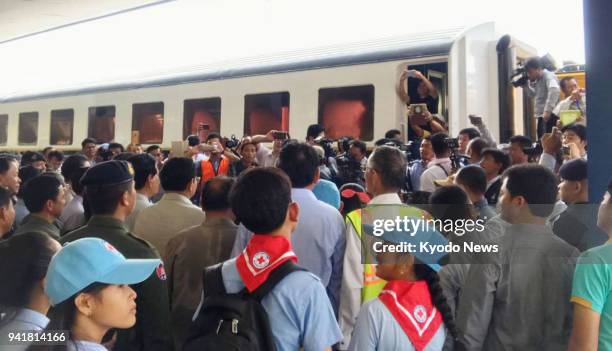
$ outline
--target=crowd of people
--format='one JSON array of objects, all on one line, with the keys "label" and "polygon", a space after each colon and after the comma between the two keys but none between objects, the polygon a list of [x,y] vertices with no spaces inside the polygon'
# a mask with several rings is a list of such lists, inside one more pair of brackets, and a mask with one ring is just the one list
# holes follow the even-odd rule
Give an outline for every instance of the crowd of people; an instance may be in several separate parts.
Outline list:
[{"label": "crowd of people", "polygon": [[[575,80],[562,80],[559,85],[568,98],[559,102],[557,80],[535,59],[525,64],[529,78],[525,88],[535,94],[536,116],[541,119],[541,142],[536,146],[528,136],[515,135],[505,144],[498,144],[481,118],[471,116],[473,127],[461,130],[455,138],[449,136],[444,119],[436,115],[438,92],[420,71],[405,71],[400,78],[400,88],[408,77],[421,80],[414,98],[398,88],[399,97],[408,103],[428,105],[421,117],[409,111],[410,131],[405,137],[399,130],[389,130],[369,151],[366,142],[345,137],[335,141],[327,140],[322,125],[309,126],[304,141],[292,140],[286,132],[272,130],[264,135],[246,136],[237,142],[210,131],[204,141],[192,134],[184,151],[164,150],[155,144],[144,149],[139,145],[101,144],[90,138],[83,140],[81,152],[67,156],[53,148],[0,157],[0,339],[19,331],[70,331],[67,344],[55,346],[33,344],[11,345],[12,350],[190,350],[210,349],[305,350],[583,350],[612,350],[612,181],[598,207],[588,204],[587,145],[583,96]],[[500,251],[482,257],[463,252],[437,256],[433,259],[422,252],[381,252],[372,260],[364,259],[364,248],[372,237],[364,224],[369,218],[365,209],[392,205],[405,217],[459,221],[480,220],[486,229],[459,234],[450,229],[417,233],[385,232],[380,239],[391,244],[414,243],[423,234],[430,242],[496,244]],[[584,112],[582,117],[564,126],[557,114],[570,108]]]}]

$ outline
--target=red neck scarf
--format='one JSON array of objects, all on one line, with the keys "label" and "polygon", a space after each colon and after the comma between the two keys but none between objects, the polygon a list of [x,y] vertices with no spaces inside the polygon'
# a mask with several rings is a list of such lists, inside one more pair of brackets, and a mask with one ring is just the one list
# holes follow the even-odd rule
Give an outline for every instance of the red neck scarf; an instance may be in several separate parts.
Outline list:
[{"label": "red neck scarf", "polygon": [[408,337],[417,351],[423,351],[443,323],[442,317],[438,310],[434,306],[431,298],[427,283],[422,280],[413,282],[407,281],[395,280],[387,283],[379,296],[379,298],[389,310]]},{"label": "red neck scarf", "polygon": [[292,260],[297,263],[297,257],[291,248],[291,244],[286,237],[256,234],[250,240],[245,249],[236,261],[237,268],[242,280],[249,292],[252,292],[265,282],[272,271],[287,260]]}]

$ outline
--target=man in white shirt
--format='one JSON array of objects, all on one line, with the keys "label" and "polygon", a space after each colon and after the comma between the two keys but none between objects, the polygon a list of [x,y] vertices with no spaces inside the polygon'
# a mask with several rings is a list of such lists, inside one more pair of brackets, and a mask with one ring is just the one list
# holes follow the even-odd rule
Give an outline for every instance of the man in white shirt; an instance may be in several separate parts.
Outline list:
[{"label": "man in white shirt", "polygon": [[[275,130],[271,130],[264,135],[256,135],[251,138],[252,142],[257,144],[257,148],[256,159],[259,166],[266,167],[275,167],[283,145],[283,143],[286,138],[280,138],[281,134]],[[272,150],[268,149],[263,143],[266,142],[272,142]],[[287,133],[282,135],[287,136]]]},{"label": "man in white shirt", "polygon": [[559,83],[561,90],[566,98],[558,103],[552,112],[559,117],[562,111],[575,110],[580,111],[583,118],[586,114],[586,96],[584,88],[580,88],[577,81],[574,77],[564,77]]},{"label": "man in white shirt", "polygon": [[159,252],[163,252],[168,241],[182,230],[202,223],[205,218],[204,212],[198,207],[192,204],[190,199],[195,193],[197,186],[194,163],[190,158],[176,157],[165,162],[160,172],[160,181],[165,193],[159,202],[142,210],[136,219],[134,227],[134,233],[151,243]]},{"label": "man in white shirt", "polygon": [[136,193],[136,200],[134,209],[126,219],[126,224],[130,232],[133,231],[137,216],[144,209],[152,205],[150,199],[159,192],[160,183],[156,161],[154,157],[148,154],[145,153],[133,156],[127,160],[132,164],[135,173],[134,178]]},{"label": "man in white shirt", "polygon": [[420,179],[420,190],[434,193],[433,192],[437,189],[433,181],[445,179],[453,172],[452,163],[450,159],[451,150],[446,141],[450,137],[443,133],[436,133],[430,137],[432,148],[436,158],[429,162],[427,170],[424,171]]}]

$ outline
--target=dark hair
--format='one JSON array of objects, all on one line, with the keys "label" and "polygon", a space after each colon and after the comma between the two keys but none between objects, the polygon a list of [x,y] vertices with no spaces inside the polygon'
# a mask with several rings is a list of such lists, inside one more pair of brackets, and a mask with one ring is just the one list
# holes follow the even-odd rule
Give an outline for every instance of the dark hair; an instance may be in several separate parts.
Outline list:
[{"label": "dark hair", "polygon": [[485,140],[480,137],[475,137],[477,138],[472,139],[468,145],[468,148],[472,150],[472,154],[474,155],[475,154],[479,156],[480,158],[482,155],[482,151],[490,145]]},{"label": "dark hair", "polygon": [[144,153],[142,154],[134,155],[126,160],[132,164],[135,173],[134,175],[135,189],[138,190],[142,189],[146,184],[146,182],[149,176],[155,176],[157,173],[156,161],[154,157],[148,154]]},{"label": "dark hair", "polygon": [[366,191],[363,186],[356,183],[346,183],[340,187],[339,191],[341,196],[341,200],[343,204],[342,211],[343,218],[351,212],[355,210],[364,208],[366,204],[361,201],[358,196],[355,196],[348,198],[342,196],[342,191],[349,189],[357,192],[361,192],[365,193]]},{"label": "dark hair", "polygon": [[[77,296],[82,293],[86,293],[94,295],[99,293],[111,284],[109,284],[95,282],[86,287],[62,302],[50,308],[49,313],[48,311],[49,322],[44,331],[63,330],[70,331],[69,335],[73,335],[72,331],[74,326],[77,309],[75,302]],[[28,348],[27,351],[68,351],[67,343],[51,345],[33,345]],[[68,342],[73,342],[73,340],[69,338]]]},{"label": "dark hair", "polygon": [[49,175],[42,175],[30,179],[25,185],[22,193],[25,204],[29,212],[33,213],[37,213],[43,210],[45,205],[48,200],[56,201],[60,193],[59,188],[62,184],[60,180],[57,177]]},{"label": "dark hair", "polygon": [[354,140],[350,142],[350,147],[354,147],[359,149],[361,153],[365,155],[367,151],[367,148],[366,143],[360,140]]},{"label": "dark hair", "polygon": [[189,184],[195,177],[195,167],[192,159],[183,157],[176,157],[170,159],[165,163],[160,172],[160,179],[162,187],[166,191],[170,191],[181,192],[186,190]]},{"label": "dark hair", "polygon": [[72,190],[78,195],[83,195],[84,190],[84,186],[80,183],[80,180],[84,174],[89,168],[90,167],[82,167],[72,172],[70,181]]},{"label": "dark hair", "polygon": [[563,127],[562,126],[561,132],[563,133],[567,131],[571,131],[575,133],[581,140],[582,141],[586,141],[587,139],[587,129],[584,125],[577,123],[572,123],[568,125]]},{"label": "dark hair", "polygon": [[486,175],[485,171],[481,167],[474,165],[461,168],[457,173],[454,180],[467,188],[472,192],[478,194],[485,194],[487,185]]},{"label": "dark hair", "polygon": [[207,135],[206,142],[210,141],[212,139],[220,139],[222,138],[220,134],[215,132],[212,132]]},{"label": "dark hair", "polygon": [[375,147],[386,145],[386,144],[391,142],[391,140],[386,138],[382,138],[377,140],[376,140],[374,144]]},{"label": "dark hair", "polygon": [[436,157],[440,158],[450,151],[450,149],[446,141],[449,137],[447,134],[439,132],[441,133],[436,133],[432,135],[428,138],[431,142],[433,151]]},{"label": "dark hair", "polygon": [[571,80],[576,80],[576,78],[571,76],[568,76],[563,78],[559,81],[559,85],[562,90],[565,90],[565,84]]},{"label": "dark hair", "polygon": [[502,151],[495,148],[488,148],[484,149],[481,156],[484,157],[487,155],[489,155],[493,158],[495,162],[501,165],[500,171],[499,172],[500,174],[504,172],[510,165],[510,160],[508,155]]},{"label": "dark hair", "polygon": [[318,124],[312,124],[308,126],[308,127],[306,135],[306,140],[308,140],[310,138],[317,138],[319,135],[320,134],[325,131],[324,127],[322,125]]},{"label": "dark hair", "polygon": [[428,286],[432,301],[436,308],[441,314],[445,327],[449,332],[454,342],[455,347],[460,346],[460,342],[457,329],[452,312],[445,297],[443,289],[441,285],[438,273],[436,272],[427,265],[422,263],[415,258],[414,272],[418,280],[425,280]]},{"label": "dark hair", "polygon": [[200,144],[200,138],[196,135],[189,135],[187,138],[188,145],[192,147]]},{"label": "dark hair", "polygon": [[506,188],[511,197],[522,196],[526,201],[532,214],[538,217],[547,217],[551,214],[557,198],[557,180],[554,174],[548,168],[534,164],[523,164],[514,166],[505,171],[503,178],[506,179]]},{"label": "dark hair", "polygon": [[53,150],[49,152],[47,156],[47,159],[50,160],[53,158],[57,159],[61,161],[64,159],[64,155],[62,151],[58,150]]},{"label": "dark hair", "polygon": [[[4,208],[8,206],[11,201],[12,203],[12,195],[10,191],[7,188],[0,186],[0,207]],[[0,233],[0,234],[4,234],[2,233]]]},{"label": "dark hair", "polygon": [[89,161],[84,155],[80,154],[75,154],[67,157],[65,161],[62,164],[61,169],[61,173],[65,180],[70,180],[72,177],[72,173],[80,168],[85,167],[85,163]]},{"label": "dark hair", "polygon": [[235,182],[234,178],[219,176],[211,179],[205,182],[202,189],[201,200],[201,206],[204,211],[212,211],[225,210],[231,207],[229,198],[229,194],[233,185]]},{"label": "dark hair", "polygon": [[130,191],[133,182],[128,182],[117,185],[98,186],[96,185],[86,186],[83,194],[84,200],[84,206],[86,209],[86,214],[89,212],[94,215],[110,215],[115,212],[124,193]]},{"label": "dark hair", "polygon": [[531,57],[525,61],[524,67],[526,70],[531,69],[539,69],[544,68],[540,58],[536,57]]},{"label": "dark hair", "polygon": [[[31,296],[35,286],[45,277],[51,259],[55,252],[51,244],[53,239],[49,236],[43,233],[37,232],[28,232],[14,236],[9,239],[4,241],[0,241],[0,306],[2,309],[17,308],[25,308],[30,302]],[[14,316],[9,316],[2,319],[1,325],[8,323]]]},{"label": "dark hair", "polygon": [[[431,215],[436,219],[445,220],[476,219],[477,217],[472,205],[469,204],[469,200],[467,194],[458,186],[453,185],[439,188],[431,194],[429,199]],[[457,238],[454,235],[450,237],[453,240]]]},{"label": "dark hair", "polygon": [[129,159],[138,154],[131,152],[121,152],[121,153],[114,157],[113,159],[116,160],[128,161]]},{"label": "dark hair", "polygon": [[4,154],[6,155],[4,155],[0,156],[0,174],[4,174],[7,173],[13,163],[18,163],[17,159],[13,156]]},{"label": "dark hair", "polygon": [[468,135],[468,138],[471,140],[481,136],[480,132],[475,128],[469,127],[471,128],[465,128],[461,130],[460,129],[459,135],[464,134]]},{"label": "dark hair", "polygon": [[343,151],[347,152],[350,147],[350,141],[352,141],[354,139],[350,136],[344,136],[338,139],[338,146],[341,146],[343,150]]},{"label": "dark hair", "polygon": [[23,199],[25,187],[27,182],[32,179],[43,174],[43,170],[34,167],[30,165],[23,167],[19,168],[18,175],[22,183],[22,186],[20,186],[17,196]]},{"label": "dark hair", "polygon": [[91,138],[85,138],[81,143],[82,148],[86,148],[84,147],[88,144],[97,144],[97,141],[95,139]]},{"label": "dark hair", "polygon": [[155,150],[160,149],[162,148],[158,145],[150,145],[150,146],[146,148],[146,153],[150,153],[154,151]]},{"label": "dark hair", "polygon": [[30,165],[34,162],[43,161],[47,162],[46,161],[43,154],[39,152],[30,151],[26,151],[22,156],[21,161],[21,166],[25,166]]},{"label": "dark hair", "polygon": [[120,152],[124,152],[124,148],[122,144],[115,142],[110,142],[108,146],[108,150],[116,148],[118,148],[122,151]]},{"label": "dark hair", "polygon": [[530,149],[532,147],[532,143],[531,139],[525,136],[521,135],[517,135],[510,138],[510,143],[516,143],[520,145],[524,153],[526,149]]},{"label": "dark hair", "polygon": [[270,167],[262,167],[260,168],[252,168],[242,173],[230,191],[230,201],[232,210],[238,220],[249,230],[254,233],[263,234],[269,233],[279,228],[285,221],[288,208],[291,202],[291,183],[289,178],[281,169]]},{"label": "dark hair", "polygon": [[397,148],[386,146],[380,146],[374,150],[369,159],[373,169],[380,175],[382,185],[387,188],[390,189],[398,190],[404,186],[406,171],[406,160],[403,154]]},{"label": "dark hair", "polygon": [[313,183],[319,164],[319,157],[316,151],[312,146],[305,143],[290,143],[283,147],[280,152],[277,166],[285,172],[289,177],[293,188],[303,188]]},{"label": "dark hair", "polygon": [[401,131],[397,129],[392,129],[386,132],[384,137],[387,139],[392,139],[396,137],[397,135],[401,135]]}]

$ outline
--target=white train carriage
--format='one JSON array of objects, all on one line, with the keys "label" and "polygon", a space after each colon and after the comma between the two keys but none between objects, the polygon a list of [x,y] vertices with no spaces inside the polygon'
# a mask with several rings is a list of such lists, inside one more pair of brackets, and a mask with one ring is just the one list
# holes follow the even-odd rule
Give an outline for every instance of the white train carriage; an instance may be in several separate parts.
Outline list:
[{"label": "white train carriage", "polygon": [[302,139],[309,124],[322,122],[331,138],[348,135],[371,142],[383,136],[388,129],[397,128],[406,131],[406,107],[394,92],[400,72],[408,66],[421,70],[437,86],[440,93],[439,111],[446,119],[453,135],[469,124],[468,114],[483,115],[492,133],[503,140],[516,133],[530,132],[529,114],[525,108],[521,89],[513,89],[509,83],[510,74],[518,61],[536,54],[534,49],[518,41],[496,35],[494,23],[486,23],[471,28],[446,30],[414,35],[330,47],[316,48],[222,62],[204,62],[199,66],[153,76],[145,76],[119,82],[92,84],[59,91],[14,94],[0,97],[0,151],[18,151],[40,149],[50,145],[63,150],[77,150],[85,137],[92,137],[101,142],[156,144],[168,149],[173,141],[182,140],[203,125],[226,136],[264,133],[269,129],[287,130],[293,138]]}]

